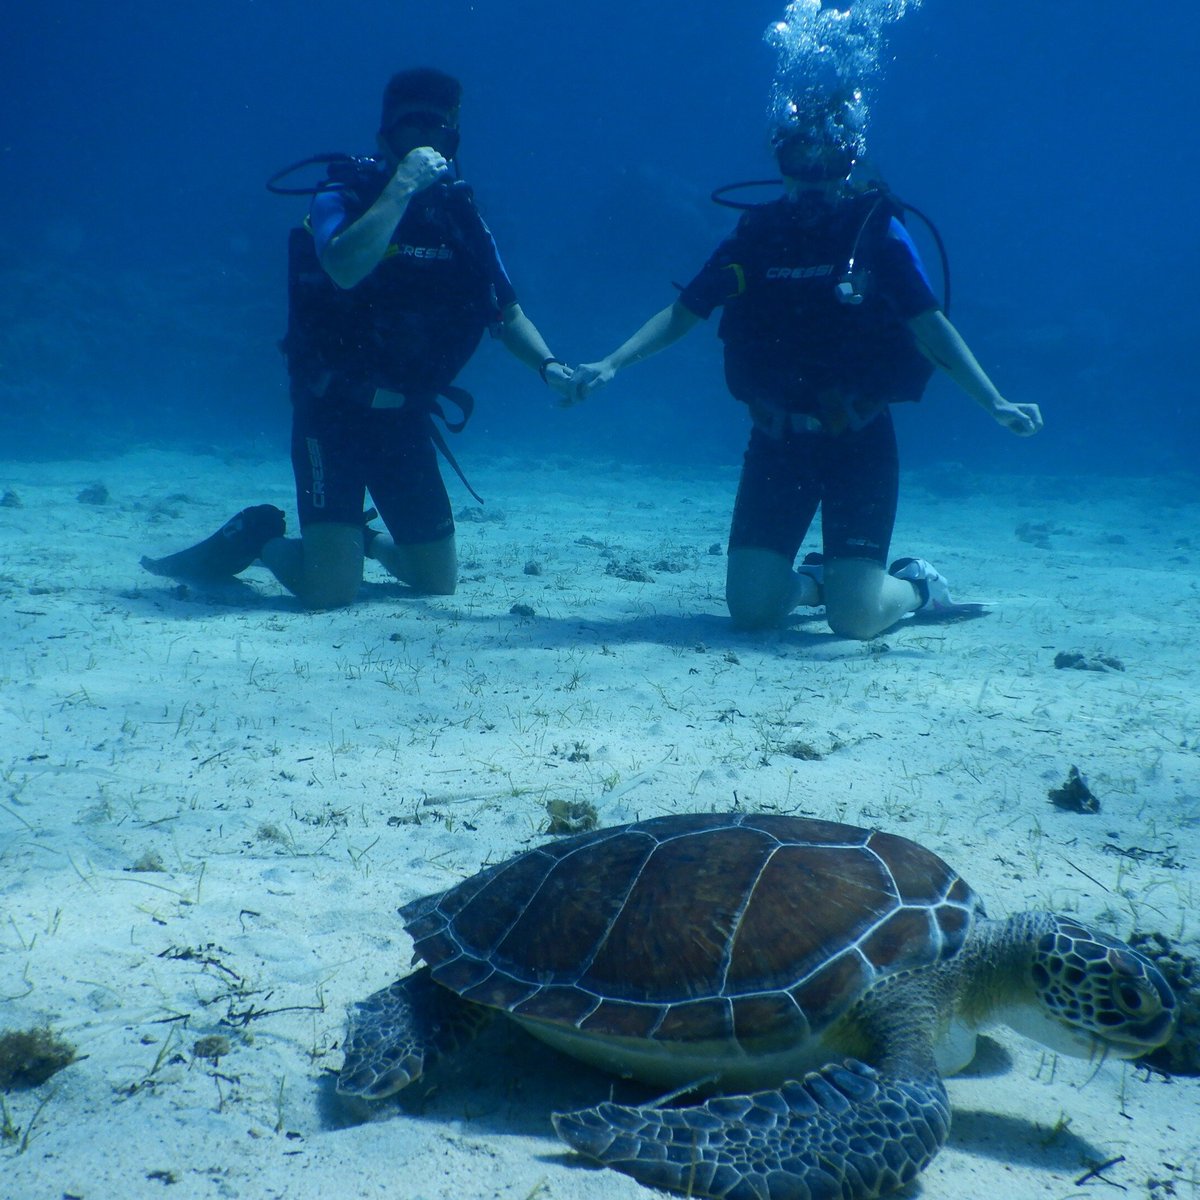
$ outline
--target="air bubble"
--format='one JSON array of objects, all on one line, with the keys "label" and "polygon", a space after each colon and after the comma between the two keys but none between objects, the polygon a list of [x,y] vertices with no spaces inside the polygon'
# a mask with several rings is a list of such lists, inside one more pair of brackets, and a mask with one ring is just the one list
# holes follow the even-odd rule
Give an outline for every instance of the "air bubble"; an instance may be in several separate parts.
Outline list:
[{"label": "air bubble", "polygon": [[773,139],[791,130],[807,132],[814,140],[831,141],[853,149],[860,158],[865,152],[873,89],[882,71],[886,28],[918,6],[921,0],[848,0],[840,7],[822,5],[821,0],[790,0],[781,19],[766,29],[765,40],[777,50],[778,62],[772,86],[769,117]]}]

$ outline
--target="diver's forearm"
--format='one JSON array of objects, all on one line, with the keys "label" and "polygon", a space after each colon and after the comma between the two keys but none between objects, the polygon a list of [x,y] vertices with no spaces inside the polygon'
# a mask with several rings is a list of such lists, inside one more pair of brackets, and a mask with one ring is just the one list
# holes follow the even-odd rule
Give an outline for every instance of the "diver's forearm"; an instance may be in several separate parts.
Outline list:
[{"label": "diver's forearm", "polygon": [[395,186],[394,179],[369,209],[356,221],[331,240],[321,256],[322,266],[338,286],[344,289],[354,287],[373,271],[385,255],[392,236],[404,214],[413,193],[412,188]]},{"label": "diver's forearm", "polygon": [[530,318],[525,314],[518,304],[513,304],[505,312],[499,336],[506,348],[521,362],[535,369],[540,367],[545,360],[554,356],[541,334]]},{"label": "diver's forearm", "polygon": [[909,323],[919,348],[932,363],[947,374],[966,394],[991,413],[1004,399],[957,330],[941,312],[936,310],[915,319]]},{"label": "diver's forearm", "polygon": [[614,372],[654,355],[680,339],[701,319],[677,302],[653,316],[633,335],[605,360]]}]

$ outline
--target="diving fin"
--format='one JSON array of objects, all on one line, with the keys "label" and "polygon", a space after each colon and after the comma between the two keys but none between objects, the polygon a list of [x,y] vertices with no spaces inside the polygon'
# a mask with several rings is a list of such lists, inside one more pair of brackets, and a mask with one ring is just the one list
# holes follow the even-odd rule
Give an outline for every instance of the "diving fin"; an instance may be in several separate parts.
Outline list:
[{"label": "diving fin", "polygon": [[218,581],[228,579],[242,571],[259,557],[265,544],[273,538],[284,536],[285,518],[283,511],[271,505],[258,505],[244,509],[208,538],[185,550],[157,559],[142,557],[140,565],[153,574],[191,581]]}]

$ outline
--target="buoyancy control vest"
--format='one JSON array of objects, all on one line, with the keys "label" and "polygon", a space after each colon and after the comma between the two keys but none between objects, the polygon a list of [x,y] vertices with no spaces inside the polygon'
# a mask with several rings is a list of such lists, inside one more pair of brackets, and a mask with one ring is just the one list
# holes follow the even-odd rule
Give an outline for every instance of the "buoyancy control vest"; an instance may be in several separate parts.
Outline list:
[{"label": "buoyancy control vest", "polygon": [[863,426],[889,403],[918,400],[933,371],[892,302],[875,278],[879,257],[892,218],[901,219],[903,209],[884,192],[871,189],[816,215],[787,198],[745,210],[731,244],[738,293],[727,298],[718,332],[725,345],[725,373],[730,392],[753,409],[813,415],[829,433]]},{"label": "buoyancy control vest", "polygon": [[[466,182],[437,183],[412,198],[382,261],[359,283],[348,290],[338,287],[321,267],[310,228],[294,227],[289,233],[288,326],[282,346],[293,383],[308,391],[324,392],[333,376],[368,395],[380,388],[429,399],[447,390],[477,348],[485,330],[501,319],[491,268],[495,254]],[[356,160],[353,176],[326,182],[343,193],[352,222],[376,201],[389,176],[375,160]]]}]

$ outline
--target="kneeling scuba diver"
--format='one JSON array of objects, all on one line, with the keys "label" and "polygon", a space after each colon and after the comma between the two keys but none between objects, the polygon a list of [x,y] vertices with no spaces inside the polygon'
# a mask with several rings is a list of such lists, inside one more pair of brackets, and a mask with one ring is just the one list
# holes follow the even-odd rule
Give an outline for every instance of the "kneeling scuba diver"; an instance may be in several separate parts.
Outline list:
[{"label": "kneeling scuba diver", "polygon": [[[488,330],[557,392],[565,389],[569,374],[524,313],[469,187],[457,177],[459,81],[433,68],[416,68],[393,75],[385,92],[378,138],[382,158],[318,154],[277,172],[267,184],[274,193],[313,195],[308,221],[289,235],[289,325],[281,346],[287,358],[293,407],[292,456],[303,540],[269,541],[260,557],[283,585],[317,608],[351,602],[364,553],[419,591],[448,594],[456,581],[453,516],[437,464],[438,449],[462,477],[433,419],[439,416],[451,431],[463,428],[474,401],[453,382]],[[261,522],[243,536],[248,509],[225,530],[187,552],[143,563],[152,572],[212,579],[237,573],[256,541]],[[367,491],[381,512],[391,538],[363,528],[362,501]],[[292,187],[284,182],[294,171],[313,165],[325,166],[325,177],[314,187]],[[460,419],[447,420],[440,402],[456,404]]]},{"label": "kneeling scuba diver", "polygon": [[[823,605],[834,633],[869,639],[904,615],[979,615],[980,607],[953,604],[943,578],[923,559],[900,559],[885,568],[894,521],[899,471],[889,406],[919,398],[935,366],[941,367],[1000,423],[1020,434],[1033,433],[1042,424],[1035,405],[1011,405],[1000,396],[944,315],[901,219],[907,209],[880,185],[858,188],[850,180],[856,157],[850,140],[829,136],[817,117],[812,128],[784,128],[772,142],[786,195],[759,205],[729,201],[729,194],[767,180],[718,188],[713,199],[744,210],[736,226],[672,305],[653,316],[612,353],[575,371],[577,400],[609,382],[620,369],[667,348],[720,307],[727,383],[734,397],[746,403],[754,420],[730,528],[726,598],[734,623],[744,628],[774,628],[794,607]],[[824,554],[791,568],[818,508],[822,511]]]}]

